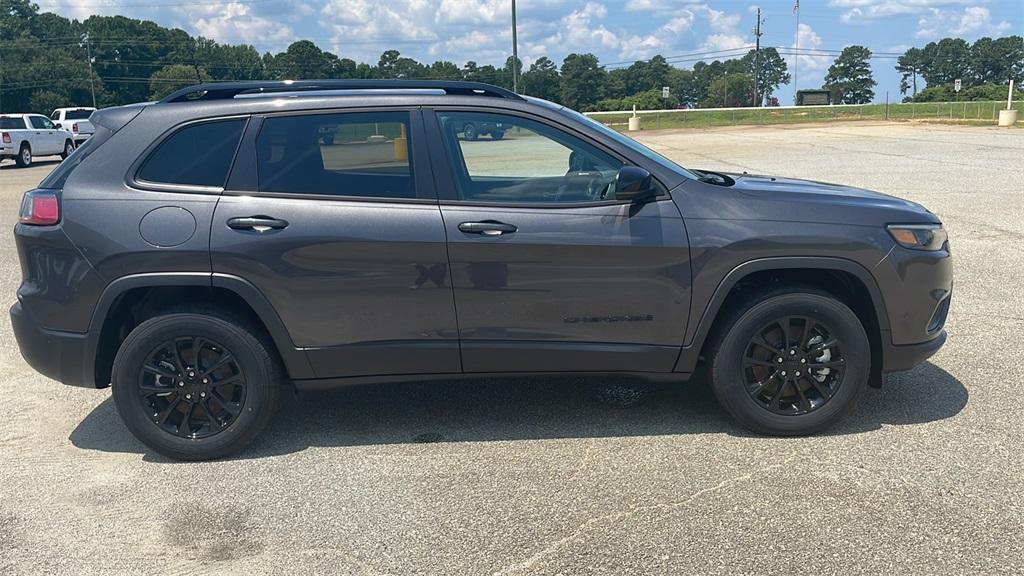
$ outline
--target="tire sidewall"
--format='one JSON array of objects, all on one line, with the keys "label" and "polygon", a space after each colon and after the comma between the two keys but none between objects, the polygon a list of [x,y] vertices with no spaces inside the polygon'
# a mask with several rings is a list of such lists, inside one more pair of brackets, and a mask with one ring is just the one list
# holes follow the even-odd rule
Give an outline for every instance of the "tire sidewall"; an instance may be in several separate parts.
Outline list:
[{"label": "tire sidewall", "polygon": [[[261,343],[249,333],[223,319],[193,314],[172,314],[147,320],[134,329],[124,341],[116,356],[112,373],[113,396],[119,415],[135,436],[148,446],[165,455],[186,460],[215,458],[240,449],[252,439],[268,422],[276,403],[276,388],[279,384],[271,362]],[[154,423],[137,390],[139,373],[142,365],[159,345],[176,337],[187,337],[204,336],[224,347],[237,359],[246,381],[246,397],[239,416],[225,429],[211,437],[194,439],[178,437],[164,430]]]},{"label": "tire sidewall", "polygon": [[[870,344],[860,320],[848,307],[833,299],[822,295],[809,293],[793,293],[768,298],[754,305],[737,318],[723,338],[713,360],[712,377],[714,391],[720,402],[741,424],[758,432],[785,435],[810,434],[832,425],[852,409],[865,388],[869,376],[871,360]],[[742,363],[748,343],[757,331],[776,319],[789,315],[809,316],[827,325],[841,344],[842,356],[846,361],[842,383],[832,398],[818,409],[802,415],[783,415],[770,412],[749,395],[745,386]]]},{"label": "tire sidewall", "polygon": [[30,146],[23,145],[16,159],[16,163],[21,167],[27,167],[31,166],[33,159]]}]

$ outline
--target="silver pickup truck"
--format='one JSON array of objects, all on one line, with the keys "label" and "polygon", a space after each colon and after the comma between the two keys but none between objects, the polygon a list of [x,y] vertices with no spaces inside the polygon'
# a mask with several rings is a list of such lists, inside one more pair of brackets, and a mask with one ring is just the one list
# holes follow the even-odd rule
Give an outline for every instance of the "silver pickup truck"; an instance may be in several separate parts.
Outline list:
[{"label": "silver pickup truck", "polygon": [[0,160],[13,158],[19,167],[31,166],[34,156],[60,155],[63,160],[75,150],[74,138],[71,132],[56,127],[50,119],[40,114],[2,114],[0,118]]}]

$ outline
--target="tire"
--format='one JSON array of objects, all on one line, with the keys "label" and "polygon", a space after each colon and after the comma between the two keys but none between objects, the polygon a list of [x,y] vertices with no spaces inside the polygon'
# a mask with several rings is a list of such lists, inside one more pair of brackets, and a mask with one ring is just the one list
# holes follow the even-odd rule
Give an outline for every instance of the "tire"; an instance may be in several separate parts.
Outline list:
[{"label": "tire", "polygon": [[477,129],[474,124],[470,123],[466,123],[463,128],[463,134],[465,139],[469,141],[476,141],[479,136]]},{"label": "tire", "polygon": [[[781,436],[809,435],[832,426],[852,410],[867,384],[871,366],[870,342],[860,320],[851,309],[831,296],[813,290],[801,289],[773,293],[750,301],[729,319],[710,355],[712,388],[720,404],[743,426],[757,433]],[[788,328],[786,347],[782,347],[782,323]],[[837,345],[822,349],[835,338]]]},{"label": "tire", "polygon": [[334,136],[332,135],[325,135],[322,139],[324,144],[329,146],[334,144]]},{"label": "tire", "polygon": [[[127,335],[115,358],[112,374],[113,396],[119,415],[135,437],[160,454],[177,460],[206,460],[218,458],[241,450],[270,422],[279,402],[282,372],[275,356],[267,345],[242,323],[216,312],[204,313],[168,313],[145,321]],[[176,360],[167,350],[157,352],[170,341],[179,355]],[[192,361],[197,344],[202,353],[201,360]],[[203,369],[208,371],[208,378],[203,380]],[[196,377],[188,377],[191,368]]]},{"label": "tire", "polygon": [[64,151],[60,154],[62,160],[65,159],[74,151],[75,147],[74,143],[70,140],[67,140],[64,145]]},{"label": "tire", "polygon": [[501,140],[504,136],[504,131],[500,130],[495,130],[490,133],[491,138],[496,141]]},{"label": "tire", "polygon": [[19,155],[15,157],[15,161],[18,167],[22,167],[23,168],[31,166],[33,159],[31,149],[27,143],[23,143],[19,151]]}]

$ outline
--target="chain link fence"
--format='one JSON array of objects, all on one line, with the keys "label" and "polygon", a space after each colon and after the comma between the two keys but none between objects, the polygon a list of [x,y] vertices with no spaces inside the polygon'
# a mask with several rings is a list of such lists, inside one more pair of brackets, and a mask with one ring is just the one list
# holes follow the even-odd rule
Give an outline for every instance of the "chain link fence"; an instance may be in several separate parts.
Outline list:
[{"label": "chain link fence", "polygon": [[[641,130],[650,130],[686,128],[708,128],[718,126],[745,125],[764,125],[853,120],[940,121],[957,123],[995,125],[999,110],[1005,108],[1005,101],[972,101],[968,102],[938,102],[782,107],[655,110],[635,111],[641,119]],[[586,115],[613,128],[625,131],[633,111],[616,111],[612,112],[591,112]],[[1023,118],[1016,126],[1024,126],[1024,102],[1017,101],[1013,104]]]}]

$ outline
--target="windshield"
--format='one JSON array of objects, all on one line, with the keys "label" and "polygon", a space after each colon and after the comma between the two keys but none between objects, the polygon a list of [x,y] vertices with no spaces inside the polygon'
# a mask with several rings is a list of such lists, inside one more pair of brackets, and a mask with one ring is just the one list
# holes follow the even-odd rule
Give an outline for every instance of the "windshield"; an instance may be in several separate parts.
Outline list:
[{"label": "windshield", "polygon": [[586,124],[601,133],[632,150],[641,154],[668,169],[674,171],[692,179],[701,179],[698,175],[635,140],[616,131],[585,115],[565,107],[559,107],[546,101],[527,97],[533,102],[557,109],[562,113]]}]

